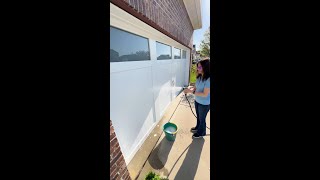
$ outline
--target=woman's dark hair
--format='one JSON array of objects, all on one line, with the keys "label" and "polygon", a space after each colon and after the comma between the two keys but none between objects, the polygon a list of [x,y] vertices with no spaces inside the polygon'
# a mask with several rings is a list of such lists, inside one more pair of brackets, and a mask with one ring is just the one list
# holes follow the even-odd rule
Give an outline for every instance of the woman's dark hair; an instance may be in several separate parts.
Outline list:
[{"label": "woman's dark hair", "polygon": [[[197,68],[199,63],[200,63],[202,67],[203,71],[203,78],[202,75],[200,74],[197,75],[197,79],[199,78],[201,79],[200,80],[204,81],[208,79],[209,77],[210,79],[210,60],[208,59],[204,59],[202,60],[197,63]],[[201,78],[202,77],[202,80]]]}]

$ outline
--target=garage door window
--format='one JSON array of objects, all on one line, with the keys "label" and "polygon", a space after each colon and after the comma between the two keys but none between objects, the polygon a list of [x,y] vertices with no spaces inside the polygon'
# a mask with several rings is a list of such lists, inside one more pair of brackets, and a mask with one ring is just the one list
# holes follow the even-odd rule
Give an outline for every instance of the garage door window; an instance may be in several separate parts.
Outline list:
[{"label": "garage door window", "polygon": [[110,27],[110,62],[114,62],[135,61],[143,61],[150,60],[150,56],[149,43],[148,39],[128,32],[112,27]]},{"label": "garage door window", "polygon": [[171,48],[172,47],[158,42],[156,42],[157,59],[158,60],[168,60],[172,58]]},{"label": "garage door window", "polygon": [[186,51],[184,50],[182,50],[182,59],[186,59]]},{"label": "garage door window", "polygon": [[181,50],[177,48],[174,48],[174,59],[181,59]]}]

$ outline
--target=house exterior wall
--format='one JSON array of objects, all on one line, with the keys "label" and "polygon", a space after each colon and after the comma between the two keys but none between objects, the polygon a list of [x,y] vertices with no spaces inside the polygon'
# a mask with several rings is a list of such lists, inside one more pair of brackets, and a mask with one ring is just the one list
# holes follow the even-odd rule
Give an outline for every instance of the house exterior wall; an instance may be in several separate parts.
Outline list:
[{"label": "house exterior wall", "polygon": [[[127,163],[128,164],[145,139],[156,124],[160,120],[167,103],[162,101],[174,98],[179,89],[188,84],[189,64],[185,61],[189,61],[190,53],[190,49],[140,20],[136,17],[114,4],[110,3],[110,30],[116,28],[122,31],[140,36],[140,38],[147,38],[149,42],[150,60],[136,61],[112,62],[112,56],[110,56],[110,79],[111,86],[110,93],[110,115],[120,146],[122,152]],[[177,48],[186,51],[186,57],[181,59],[172,59],[157,61],[157,54],[156,41],[171,46],[171,50]],[[121,43],[128,44],[124,39],[118,39],[114,33],[110,39],[110,44],[113,45]],[[157,73],[161,74],[165,73],[171,78],[164,80],[165,76],[157,77]],[[123,88],[123,83],[128,87],[132,87],[131,92],[126,91],[127,88]],[[123,96],[123,94],[132,94],[133,92],[134,96]],[[117,113],[122,111],[125,110],[125,113]],[[170,96],[170,89],[172,92],[172,96]],[[120,48],[125,46],[116,46]],[[131,102],[139,102],[138,104]],[[124,109],[122,105],[126,105]],[[124,123],[128,126],[123,126]],[[131,44],[135,42],[130,41]],[[121,49],[116,51],[122,51]]]},{"label": "house exterior wall", "polygon": [[[121,27],[127,31],[150,38],[150,42],[155,42],[156,41],[163,42],[173,47],[177,47],[183,50],[187,51],[187,59],[190,60],[193,41],[193,32],[194,30],[185,7],[183,0],[110,0],[110,3],[115,5],[145,23],[138,26],[141,28],[135,27],[138,23],[133,21],[129,21],[134,24],[124,22],[120,22],[117,18],[129,20],[126,17],[120,16],[113,17],[111,24],[116,27]],[[125,148],[120,147],[124,141],[122,136],[125,135],[119,131],[123,131],[119,127],[119,122],[115,121],[113,126],[110,119],[110,179],[131,179],[127,167],[126,161],[128,161],[133,157],[127,157],[128,155]],[[148,25],[161,32],[162,33],[161,38],[157,32],[148,30],[144,25]],[[129,68],[125,71],[122,69],[122,73],[135,69],[130,63],[136,63],[134,62],[127,62]],[[113,71],[117,70],[117,63],[112,63],[111,70]],[[185,70],[185,79],[188,81],[189,72]],[[151,62],[137,62],[137,64],[147,64]],[[185,67],[190,70],[190,63]],[[119,132],[116,136],[114,127]],[[156,112],[155,119],[159,119]],[[154,58],[150,61],[157,62]],[[126,68],[125,64],[120,67]],[[144,138],[136,137],[139,139],[144,140]],[[148,69],[145,66],[144,70]],[[149,47],[153,48],[155,47],[151,46]],[[165,65],[161,65],[162,68]],[[121,73],[117,73],[118,76]],[[154,127],[150,127],[151,130]],[[156,102],[155,106],[157,106]]]},{"label": "house exterior wall", "polygon": [[193,44],[193,32],[194,30],[185,7],[183,0],[110,0],[110,2],[117,5],[121,4],[122,6],[126,6],[134,10],[154,23],[160,27],[163,30],[171,35],[180,42],[185,45],[191,49]]}]

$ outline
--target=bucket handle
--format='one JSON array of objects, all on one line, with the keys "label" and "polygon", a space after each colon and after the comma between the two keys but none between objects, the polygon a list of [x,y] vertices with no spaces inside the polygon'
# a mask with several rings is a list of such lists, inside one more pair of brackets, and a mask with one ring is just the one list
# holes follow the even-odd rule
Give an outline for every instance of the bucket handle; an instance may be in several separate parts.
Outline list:
[{"label": "bucket handle", "polygon": [[176,134],[178,130],[174,131],[176,132],[170,133],[174,135]]}]

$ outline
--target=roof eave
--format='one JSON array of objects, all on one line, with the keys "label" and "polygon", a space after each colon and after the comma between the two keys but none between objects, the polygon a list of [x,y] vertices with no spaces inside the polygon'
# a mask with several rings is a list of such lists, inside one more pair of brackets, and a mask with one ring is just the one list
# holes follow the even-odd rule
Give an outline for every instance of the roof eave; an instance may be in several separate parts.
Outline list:
[{"label": "roof eave", "polygon": [[184,3],[191,22],[194,30],[203,28],[202,27],[202,23],[201,8],[201,0],[183,0]]}]

